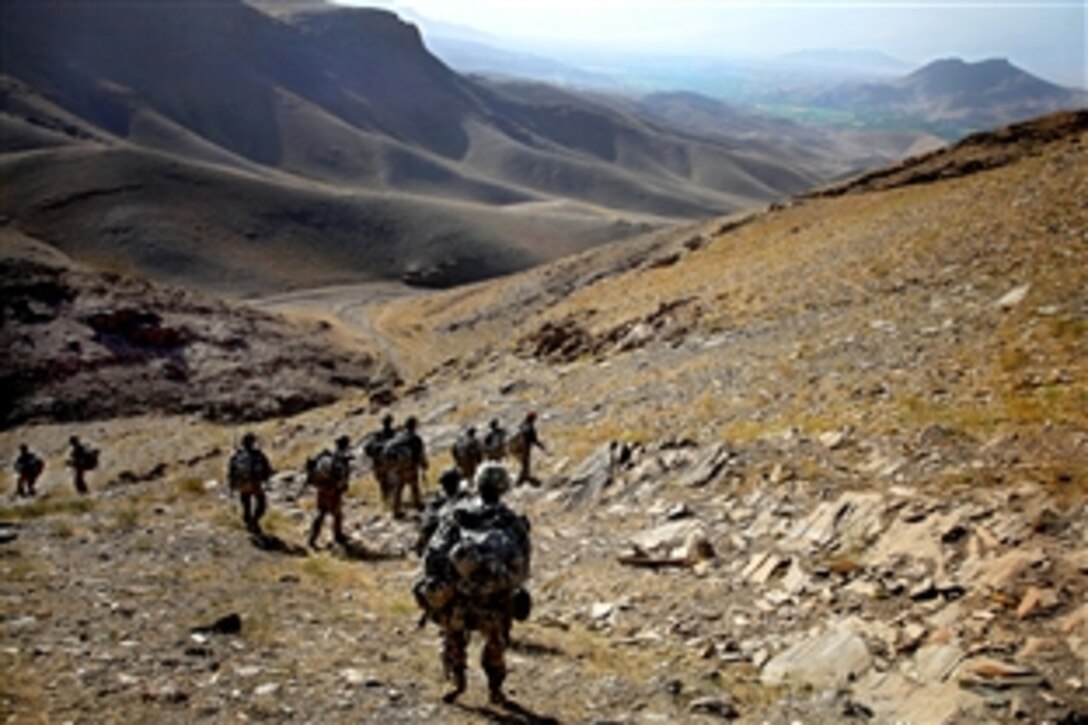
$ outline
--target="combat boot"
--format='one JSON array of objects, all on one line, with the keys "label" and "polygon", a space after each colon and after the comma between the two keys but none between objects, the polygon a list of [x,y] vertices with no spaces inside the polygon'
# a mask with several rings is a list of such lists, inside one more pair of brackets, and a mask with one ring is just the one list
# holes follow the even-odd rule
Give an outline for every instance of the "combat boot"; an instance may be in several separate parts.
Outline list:
[{"label": "combat boot", "polygon": [[449,704],[455,702],[458,697],[466,690],[466,678],[464,669],[460,669],[450,673],[450,679],[453,684],[454,689],[447,693],[443,697],[443,701]]}]

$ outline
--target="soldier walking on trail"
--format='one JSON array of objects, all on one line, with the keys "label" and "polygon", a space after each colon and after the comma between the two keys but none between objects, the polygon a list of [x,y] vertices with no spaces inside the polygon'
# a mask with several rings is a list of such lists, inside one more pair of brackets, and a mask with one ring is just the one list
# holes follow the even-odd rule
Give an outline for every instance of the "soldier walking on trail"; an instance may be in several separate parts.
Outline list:
[{"label": "soldier walking on trail", "polygon": [[414,593],[427,618],[442,627],[442,657],[446,675],[454,687],[442,699],[451,704],[465,691],[468,648],[472,631],[480,632],[484,640],[481,663],[487,677],[491,702],[499,705],[507,702],[502,689],[506,676],[505,652],[509,645],[512,621],[525,621],[531,609],[531,597],[523,585],[528,578],[530,566],[529,522],[501,503],[501,494],[510,487],[510,474],[503,464],[483,464],[477,476],[478,499],[460,501],[447,508],[423,555],[424,573],[414,586]]},{"label": "soldier walking on trail", "polygon": [[309,539],[310,548],[315,549],[326,514],[331,514],[333,523],[333,533],[335,541],[342,545],[348,541],[343,531],[342,510],[342,499],[349,486],[351,461],[353,457],[350,452],[350,439],[346,436],[341,436],[336,441],[336,451],[324,450],[316,457],[307,461],[307,484],[314,486],[317,492],[317,514],[312,524]]},{"label": "soldier walking on trail", "polygon": [[395,437],[396,431],[393,425],[394,419],[392,415],[387,413],[382,419],[382,427],[366,436],[363,446],[364,452],[370,460],[374,477],[378,485],[382,501],[387,505],[391,505],[392,500],[393,488],[388,465],[384,455],[385,446]]},{"label": "soldier walking on trail", "polygon": [[260,520],[266,511],[267,506],[264,485],[272,476],[272,468],[266,455],[258,448],[256,435],[250,432],[243,436],[241,447],[232,454],[228,466],[228,479],[231,490],[239,493],[242,508],[243,520],[248,531],[258,536],[263,535],[260,525]]},{"label": "soldier walking on trail", "polygon": [[85,477],[86,472],[94,470],[98,465],[99,452],[83,443],[78,437],[73,435],[69,440],[71,448],[67,464],[73,471],[73,481],[77,492],[81,494],[89,493]]},{"label": "soldier walking on trail", "polygon": [[507,451],[507,434],[505,429],[501,425],[498,419],[492,419],[489,424],[489,428],[483,440],[483,453],[485,458],[489,461],[500,462],[505,458]]},{"label": "soldier walking on trail", "polygon": [[535,412],[528,413],[510,442],[509,449],[510,453],[518,459],[520,469],[515,485],[520,485],[524,483],[539,484],[538,480],[531,475],[531,459],[532,449],[535,445],[547,454],[547,450],[539,438],[535,426],[537,416]]},{"label": "soldier walking on trail", "polygon": [[14,466],[17,482],[14,497],[33,497],[36,493],[36,483],[44,469],[44,461],[30,450],[26,444],[20,444],[19,454],[15,461]]},{"label": "soldier walking on trail", "polygon": [[420,532],[415,548],[416,555],[422,555],[431,537],[437,529],[443,517],[451,506],[462,500],[468,494],[461,486],[462,476],[457,469],[450,468],[444,471],[439,478],[440,490],[427,504],[421,518]]},{"label": "soldier walking on trail", "polygon": [[474,479],[477,468],[483,460],[483,449],[481,443],[476,437],[476,430],[474,426],[469,426],[455,441],[452,448],[452,455],[461,477],[469,481]]},{"label": "soldier walking on trail", "polygon": [[413,505],[419,512],[423,509],[420,486],[422,473],[429,467],[423,440],[417,433],[418,422],[415,417],[408,417],[404,427],[384,448],[383,456],[388,467],[392,488],[392,507],[394,519],[403,517],[402,505],[404,487],[410,487]]}]

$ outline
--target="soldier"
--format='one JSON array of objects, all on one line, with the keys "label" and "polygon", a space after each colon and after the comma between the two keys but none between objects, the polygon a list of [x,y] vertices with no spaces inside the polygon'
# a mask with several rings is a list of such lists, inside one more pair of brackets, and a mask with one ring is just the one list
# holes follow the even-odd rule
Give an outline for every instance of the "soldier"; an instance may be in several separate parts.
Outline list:
[{"label": "soldier", "polygon": [[36,493],[35,487],[37,481],[44,469],[44,461],[30,450],[26,444],[20,444],[19,454],[14,464],[14,468],[17,478],[17,485],[14,497],[33,497]]},{"label": "soldier", "polygon": [[475,478],[476,471],[483,459],[483,450],[480,442],[476,437],[476,428],[470,425],[455,441],[452,448],[452,456],[461,475],[465,480],[471,481]]},{"label": "soldier", "polygon": [[[442,657],[446,674],[453,684],[453,689],[442,698],[447,703],[453,703],[466,689],[467,651],[472,630],[478,631],[484,639],[481,664],[488,681],[490,700],[493,704],[504,704],[506,700],[502,687],[506,677],[505,652],[509,645],[512,619],[524,620],[528,617],[531,601],[527,591],[520,587],[515,590],[497,589],[485,595],[470,596],[460,591],[437,618],[443,629]],[[479,494],[479,507],[472,517],[493,522],[493,527],[507,530],[522,551],[524,572],[528,573],[528,521],[501,503],[501,496],[510,486],[509,473],[503,465],[488,465],[482,467],[476,482]]]},{"label": "soldier", "polygon": [[336,441],[336,449],[332,452],[325,450],[315,458],[307,460],[307,484],[315,486],[317,493],[317,514],[311,526],[309,545],[312,549],[317,549],[317,542],[326,514],[331,514],[333,521],[333,532],[335,541],[342,545],[348,541],[342,529],[342,499],[349,486],[351,461],[353,457],[350,452],[350,437],[341,435]]},{"label": "soldier", "polygon": [[547,454],[547,450],[539,437],[535,428],[536,412],[529,412],[510,441],[509,452],[517,458],[520,466],[519,474],[515,485],[520,485],[524,483],[539,484],[538,480],[531,475],[531,454],[533,446],[538,447]]},{"label": "soldier", "polygon": [[421,512],[423,508],[420,487],[421,475],[429,466],[423,441],[417,432],[418,422],[415,417],[408,417],[404,427],[384,448],[383,457],[388,468],[392,487],[392,506],[394,519],[404,516],[401,508],[403,492],[406,486],[411,489],[413,506]]},{"label": "soldier", "polygon": [[241,447],[232,454],[228,467],[228,479],[231,490],[239,492],[242,508],[243,520],[247,529],[256,536],[264,536],[259,523],[266,510],[267,502],[263,486],[271,478],[273,471],[267,457],[257,446],[257,437],[251,432],[247,432],[243,437]]},{"label": "soldier", "polygon": [[393,488],[389,473],[389,468],[384,456],[384,447],[397,435],[393,425],[394,421],[393,415],[387,413],[382,419],[382,428],[369,434],[364,441],[364,453],[370,458],[374,477],[378,485],[382,501],[387,505],[391,504]]},{"label": "soldier", "polygon": [[483,453],[485,458],[490,461],[501,462],[505,457],[507,452],[506,447],[506,430],[501,425],[498,419],[491,419],[488,432],[485,435],[483,442]]},{"label": "soldier", "polygon": [[461,485],[462,477],[457,469],[451,468],[446,470],[440,475],[439,480],[441,491],[432,498],[428,503],[421,518],[420,534],[415,547],[416,555],[421,555],[430,539],[438,527],[442,517],[448,508],[464,498],[466,493]]},{"label": "soldier", "polygon": [[73,471],[74,485],[78,493],[87,495],[88,489],[85,478],[86,472],[94,470],[98,465],[99,451],[83,444],[78,437],[73,435],[69,440],[71,448],[67,464]]}]

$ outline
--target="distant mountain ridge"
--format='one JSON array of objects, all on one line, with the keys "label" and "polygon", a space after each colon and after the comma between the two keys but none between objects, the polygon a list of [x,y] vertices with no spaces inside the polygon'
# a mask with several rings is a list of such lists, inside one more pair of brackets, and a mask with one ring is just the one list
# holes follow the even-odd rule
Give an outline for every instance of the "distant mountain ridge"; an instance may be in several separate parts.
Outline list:
[{"label": "distant mountain ridge", "polygon": [[991,59],[971,63],[958,58],[948,58],[934,61],[903,77],[894,80],[842,86],[815,99],[816,105],[891,116],[913,117],[927,121],[953,123],[974,129],[990,128],[1026,120],[1050,112],[1079,108],[1088,104],[1088,94],[1056,85],[1034,76],[1004,59]]}]

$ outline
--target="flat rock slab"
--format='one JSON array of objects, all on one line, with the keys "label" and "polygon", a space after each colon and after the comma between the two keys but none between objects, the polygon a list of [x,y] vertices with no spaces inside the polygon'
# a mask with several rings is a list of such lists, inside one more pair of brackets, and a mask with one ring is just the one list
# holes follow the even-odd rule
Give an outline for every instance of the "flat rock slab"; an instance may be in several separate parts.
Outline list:
[{"label": "flat rock slab", "polygon": [[862,637],[846,625],[841,623],[821,633],[803,640],[772,658],[762,670],[761,680],[764,685],[809,685],[821,689],[838,688],[869,669],[873,659]]}]

